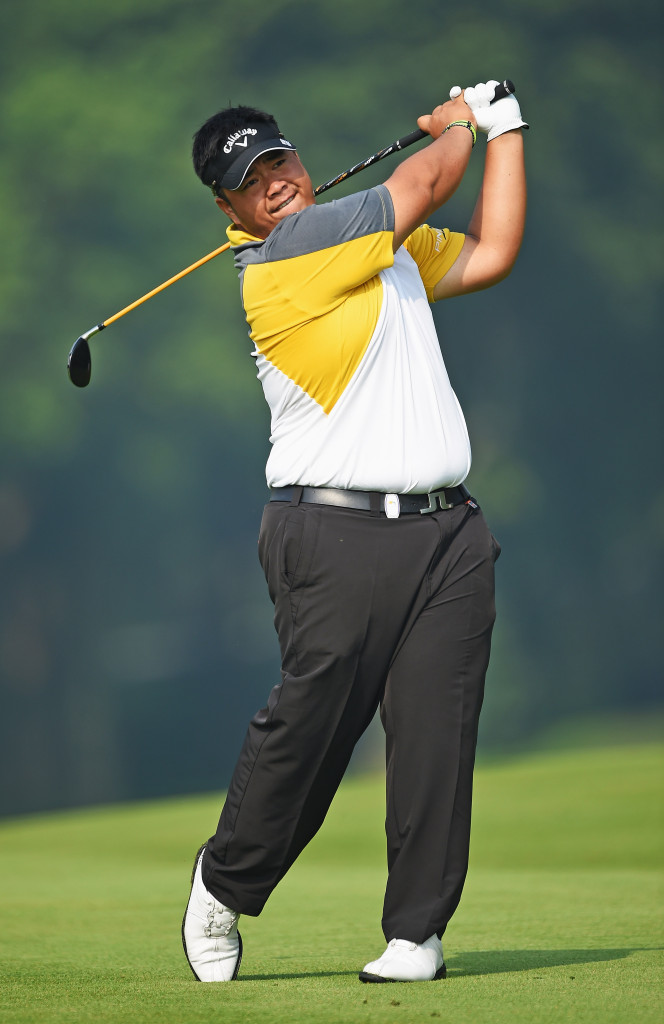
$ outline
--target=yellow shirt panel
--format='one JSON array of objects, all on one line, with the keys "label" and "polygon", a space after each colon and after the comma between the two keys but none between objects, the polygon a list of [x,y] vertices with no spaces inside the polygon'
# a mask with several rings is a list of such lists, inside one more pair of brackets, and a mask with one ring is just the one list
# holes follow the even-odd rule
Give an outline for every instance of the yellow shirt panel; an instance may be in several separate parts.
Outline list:
[{"label": "yellow shirt panel", "polygon": [[[378,273],[392,263],[391,232],[380,231],[314,252],[280,260],[246,266],[243,282],[243,303],[256,349],[278,369],[312,398],[328,413],[332,410],[360,363],[375,329],[382,306],[382,283]],[[362,284],[354,284],[364,276]]]}]

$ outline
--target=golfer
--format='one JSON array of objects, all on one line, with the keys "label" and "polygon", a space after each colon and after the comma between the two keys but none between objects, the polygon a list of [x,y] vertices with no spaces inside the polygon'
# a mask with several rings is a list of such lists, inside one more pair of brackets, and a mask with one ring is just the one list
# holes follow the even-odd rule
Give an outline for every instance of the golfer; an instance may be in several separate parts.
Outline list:
[{"label": "golfer", "polygon": [[[271,413],[271,451],[266,468],[269,491],[257,544],[275,614],[281,654],[281,679],[250,723],[216,831],[197,854],[183,926],[184,950],[194,975],[203,982],[231,981],[236,978],[242,957],[239,915],[258,916],[274,888],[321,826],[359,738],[379,707],[386,738],[386,820],[388,873],[382,921],[387,948],[358,975],[364,982],[429,981],[445,976],[441,938],[459,901],[467,870],[474,754],[494,617],[494,565],[499,549],[465,483],[472,461],[465,421],[446,371],[429,304],[491,286],[506,277],[516,260],[524,230],[525,190],[521,109],[514,95],[490,103],[497,83],[488,81],[438,106],[417,122],[432,141],[398,166],[383,185],[316,206],[312,185],[295,147],[271,116],[246,106],[227,109],[210,118],[194,136],[194,168],[227,218],[257,370]],[[456,190],[470,162],[478,131],[487,135],[482,188],[465,234],[427,226],[426,221]],[[468,337],[447,339],[447,345],[473,345]],[[213,741],[223,742],[222,730],[212,728]]]}]

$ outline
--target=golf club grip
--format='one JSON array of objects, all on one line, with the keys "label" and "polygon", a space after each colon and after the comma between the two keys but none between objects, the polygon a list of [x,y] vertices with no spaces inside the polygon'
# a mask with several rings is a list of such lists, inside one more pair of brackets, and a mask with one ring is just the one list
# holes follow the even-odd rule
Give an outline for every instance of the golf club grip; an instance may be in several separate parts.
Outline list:
[{"label": "golf club grip", "polygon": [[[399,139],[389,147],[389,152],[406,148],[426,137],[428,133],[418,129]],[[493,103],[508,96],[513,94],[515,90],[514,83],[510,80],[505,80],[496,86],[494,97],[490,103]],[[388,155],[386,150],[384,155]]]},{"label": "golf club grip", "polygon": [[493,103],[508,96],[513,94],[516,90],[514,84],[510,79],[504,80],[496,86],[493,99],[490,101]]}]

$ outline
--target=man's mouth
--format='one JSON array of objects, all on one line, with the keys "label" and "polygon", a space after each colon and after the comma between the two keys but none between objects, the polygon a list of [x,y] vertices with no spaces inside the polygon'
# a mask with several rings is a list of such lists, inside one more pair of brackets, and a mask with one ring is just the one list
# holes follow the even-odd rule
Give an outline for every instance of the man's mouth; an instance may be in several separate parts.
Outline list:
[{"label": "man's mouth", "polygon": [[275,213],[280,211],[291,203],[295,197],[293,194],[292,196],[285,200],[278,206],[274,210]]}]

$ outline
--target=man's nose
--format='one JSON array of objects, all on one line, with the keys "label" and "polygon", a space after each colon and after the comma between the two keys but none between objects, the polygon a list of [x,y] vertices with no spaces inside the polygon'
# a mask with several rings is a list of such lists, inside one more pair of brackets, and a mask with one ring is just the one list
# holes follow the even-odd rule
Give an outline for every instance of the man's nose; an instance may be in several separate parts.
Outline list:
[{"label": "man's nose", "polygon": [[276,194],[283,189],[286,183],[285,181],[278,171],[275,171],[270,177],[268,185],[268,195]]}]

